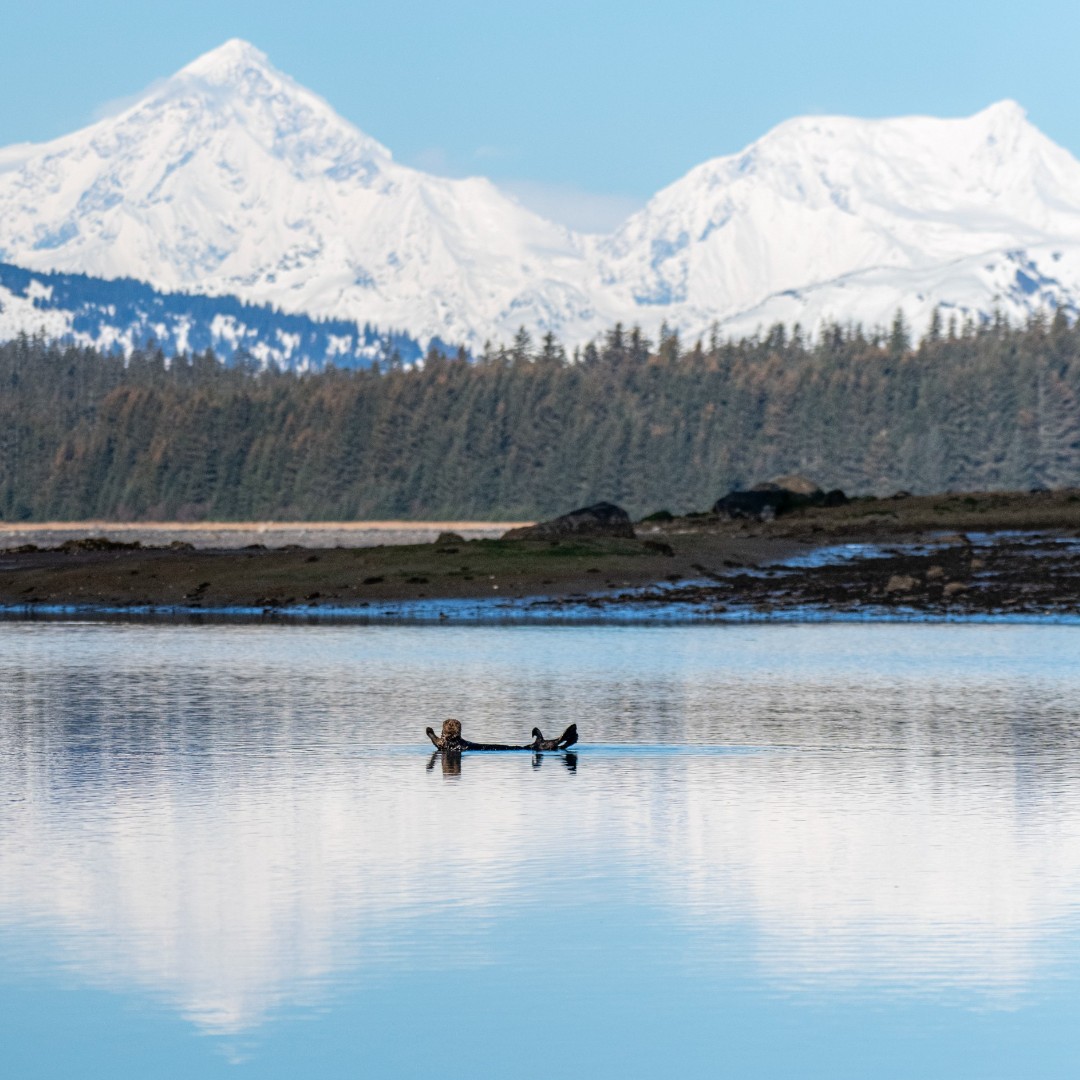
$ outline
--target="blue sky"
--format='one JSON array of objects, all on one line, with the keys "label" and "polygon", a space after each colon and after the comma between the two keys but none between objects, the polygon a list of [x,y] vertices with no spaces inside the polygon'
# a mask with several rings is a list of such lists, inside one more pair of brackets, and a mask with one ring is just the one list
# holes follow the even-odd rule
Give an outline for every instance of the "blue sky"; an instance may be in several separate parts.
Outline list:
[{"label": "blue sky", "polygon": [[231,37],[243,37],[265,51],[275,65],[328,99],[340,113],[389,146],[400,161],[446,175],[486,174],[533,206],[576,225],[605,226],[701,161],[737,150],[783,119],[813,111],[876,116],[916,113],[964,116],[1006,96],[1017,99],[1047,134],[1080,156],[1076,73],[1080,64],[1080,3],[1055,0],[960,2],[916,0],[894,6],[849,0],[750,3],[616,0],[549,0],[542,4],[420,0],[372,3],[188,0],[181,4],[7,0],[0,19],[5,91],[0,97],[0,144],[54,137],[90,122],[108,102],[129,96]]}]

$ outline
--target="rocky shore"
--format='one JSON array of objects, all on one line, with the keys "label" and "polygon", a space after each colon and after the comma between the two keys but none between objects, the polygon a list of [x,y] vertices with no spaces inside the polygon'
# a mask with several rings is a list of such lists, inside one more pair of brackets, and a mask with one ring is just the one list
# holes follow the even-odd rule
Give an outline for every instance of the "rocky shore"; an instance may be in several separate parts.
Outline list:
[{"label": "rocky shore", "polygon": [[809,506],[773,520],[722,520],[715,515],[659,516],[629,529],[609,523],[605,535],[543,529],[504,539],[471,539],[446,531],[428,543],[375,546],[195,548],[183,538],[155,546],[88,536],[45,548],[27,543],[0,551],[0,610],[13,617],[77,613],[284,616],[316,612],[344,617],[395,616],[419,605],[436,618],[488,609],[540,618],[573,609],[620,618],[620,613],[683,612],[689,617],[927,617],[1080,617],[1080,492],[1053,492],[860,499],[836,506]]},{"label": "rocky shore", "polygon": [[[758,618],[839,617],[949,619],[1008,617],[1080,619],[1080,537],[1035,533],[975,533],[938,535],[907,543],[882,545],[861,543],[821,548],[809,554],[761,568],[712,573],[700,580],[590,600],[602,607],[625,605],[637,608],[678,609],[703,617]],[[566,602],[553,599],[546,604],[556,607]]]}]

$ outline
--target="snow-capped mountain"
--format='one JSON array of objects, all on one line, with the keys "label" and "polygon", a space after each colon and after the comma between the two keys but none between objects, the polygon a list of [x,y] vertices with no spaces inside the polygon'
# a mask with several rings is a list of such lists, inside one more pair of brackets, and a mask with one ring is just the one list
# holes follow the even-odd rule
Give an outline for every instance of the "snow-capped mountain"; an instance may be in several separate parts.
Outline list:
[{"label": "snow-capped mountain", "polygon": [[[919,117],[872,121],[833,117],[800,118],[781,125],[741,153],[704,163],[660,193],[599,246],[603,280],[621,293],[620,304],[673,309],[679,324],[701,327],[713,318],[745,324],[748,318],[770,318],[775,310],[813,324],[821,315],[878,320],[881,300],[859,304],[860,274],[867,274],[875,289],[892,286],[889,304],[929,310],[934,300],[988,311],[998,290],[1011,284],[996,277],[970,290],[970,272],[955,265],[972,257],[980,264],[1003,263],[1006,251],[1080,243],[1080,162],[1037,131],[1014,102],[1002,102],[967,119],[947,120]],[[1080,283],[1074,270],[1069,288]]]},{"label": "snow-capped mountain", "polygon": [[233,40],[189,65],[123,113],[48,144],[15,146],[0,152],[0,259],[33,269],[77,271],[100,277],[134,277],[164,289],[191,289],[277,305],[287,311],[358,319],[385,327],[410,327],[448,341],[475,339],[479,327],[497,327],[510,310],[512,324],[545,322],[589,303],[579,285],[585,266],[578,237],[526,210],[485,179],[447,180],[397,165],[388,150],[339,117],[325,102],[274,69],[256,48]]},{"label": "snow-capped mountain", "polygon": [[716,323],[736,334],[778,321],[800,322],[810,331],[826,319],[887,323],[900,305],[917,331],[937,304],[962,316],[986,317],[996,308],[1015,318],[1049,306],[1080,308],[1080,162],[1037,131],[1016,103],[1002,102],[966,119],[808,117],[785,122],[742,152],[702,164],[658,194],[609,237],[583,236],[538,217],[484,179],[448,180],[396,164],[387,149],[335,114],[328,104],[278,71],[252,45],[233,40],[195,61],[120,114],[53,142],[0,149],[0,260],[28,268],[140,279],[160,289],[229,296],[291,312],[404,330],[426,343],[433,338],[476,346],[486,338],[507,340],[521,324],[577,343],[621,320],[654,331],[664,321],[692,336]]}]

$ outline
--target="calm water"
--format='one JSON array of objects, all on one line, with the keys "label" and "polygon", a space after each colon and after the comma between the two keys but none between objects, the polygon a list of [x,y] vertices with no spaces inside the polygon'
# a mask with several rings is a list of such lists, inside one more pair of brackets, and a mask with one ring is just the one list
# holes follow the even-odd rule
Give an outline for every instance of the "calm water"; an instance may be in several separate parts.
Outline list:
[{"label": "calm water", "polygon": [[[15,1077],[875,1077],[1076,1077],[1080,1055],[1080,628],[851,625],[712,627],[226,627],[0,624],[0,1075]],[[457,775],[432,759],[422,729],[452,714],[472,738],[523,739],[535,723],[551,735],[576,719],[584,741],[577,755],[467,755]]]}]

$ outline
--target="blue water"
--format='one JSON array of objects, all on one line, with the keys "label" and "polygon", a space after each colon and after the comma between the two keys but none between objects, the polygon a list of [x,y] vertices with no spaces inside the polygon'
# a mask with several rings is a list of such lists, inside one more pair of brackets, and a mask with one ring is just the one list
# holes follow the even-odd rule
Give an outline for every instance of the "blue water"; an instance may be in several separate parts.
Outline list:
[{"label": "blue water", "polygon": [[[665,627],[164,626],[93,623],[0,624],[0,1075],[16,1077],[905,1077],[1075,1077],[1080,1051],[1080,628],[1060,626],[801,625]],[[583,741],[576,754],[465,755],[459,770],[432,754],[422,729],[454,714],[470,737],[513,741],[577,721]]]}]

